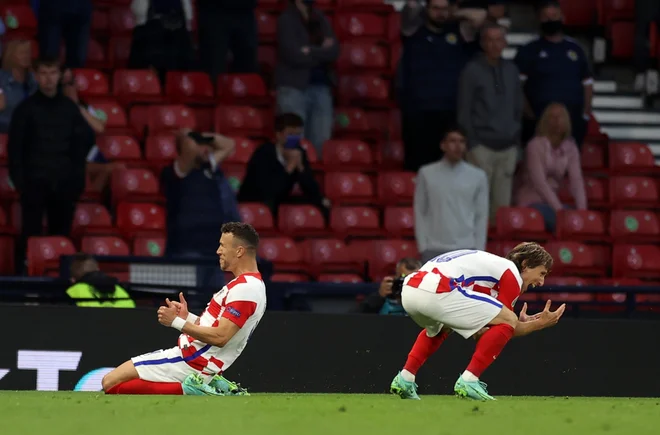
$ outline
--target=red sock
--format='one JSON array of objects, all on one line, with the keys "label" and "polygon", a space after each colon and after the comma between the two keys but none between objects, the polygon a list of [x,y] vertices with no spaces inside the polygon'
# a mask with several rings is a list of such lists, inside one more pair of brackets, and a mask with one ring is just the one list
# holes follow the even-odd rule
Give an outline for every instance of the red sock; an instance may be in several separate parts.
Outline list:
[{"label": "red sock", "polygon": [[409,354],[404,369],[415,375],[428,358],[437,350],[447,337],[450,331],[443,331],[434,337],[428,337],[426,330],[422,330],[420,333]]},{"label": "red sock", "polygon": [[145,395],[183,395],[182,385],[176,382],[166,383],[151,382],[138,379],[135,379],[119,384],[109,389],[105,394],[121,394],[136,395],[140,394]]},{"label": "red sock", "polygon": [[466,370],[478,377],[492,364],[508,342],[514,336],[514,328],[507,324],[500,324],[489,328],[478,341],[472,358]]}]

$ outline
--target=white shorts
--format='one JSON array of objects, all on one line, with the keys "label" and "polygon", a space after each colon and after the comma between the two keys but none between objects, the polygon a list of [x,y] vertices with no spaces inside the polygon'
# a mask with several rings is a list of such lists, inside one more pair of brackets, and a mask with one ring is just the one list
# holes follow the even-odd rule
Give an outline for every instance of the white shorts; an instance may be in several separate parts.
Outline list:
[{"label": "white shorts", "polygon": [[184,358],[179,347],[174,347],[169,349],[155,351],[135,357],[131,359],[139,376],[140,379],[153,382],[177,382],[182,383],[189,374],[201,374],[207,384],[213,377],[213,373],[203,373],[195,369],[189,365]]},{"label": "white shorts", "polygon": [[443,326],[450,328],[465,338],[469,338],[491,322],[501,311],[503,304],[491,296],[458,287],[450,292],[435,293],[404,285],[402,291],[402,303],[405,310],[412,319],[421,327],[426,329],[428,335],[432,337],[438,334]]}]

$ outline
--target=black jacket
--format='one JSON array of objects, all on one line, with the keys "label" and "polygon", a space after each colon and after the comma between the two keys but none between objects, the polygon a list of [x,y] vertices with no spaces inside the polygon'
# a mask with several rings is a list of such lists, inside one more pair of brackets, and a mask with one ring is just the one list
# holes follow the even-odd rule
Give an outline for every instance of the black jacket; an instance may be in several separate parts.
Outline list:
[{"label": "black jacket", "polygon": [[82,115],[78,106],[70,99],[60,93],[51,98],[38,91],[23,101],[15,110],[12,116],[8,138],[8,152],[10,177],[16,189],[20,192],[33,180],[45,181],[73,192],[83,192],[85,180],[86,155],[93,145],[94,137]]}]

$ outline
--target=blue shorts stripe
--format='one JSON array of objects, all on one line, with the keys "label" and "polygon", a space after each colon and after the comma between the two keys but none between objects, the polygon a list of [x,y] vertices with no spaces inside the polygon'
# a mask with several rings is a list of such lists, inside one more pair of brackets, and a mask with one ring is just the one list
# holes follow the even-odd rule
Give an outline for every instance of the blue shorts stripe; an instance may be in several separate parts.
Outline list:
[{"label": "blue shorts stripe", "polygon": [[169,364],[181,362],[187,362],[193,360],[198,357],[205,352],[210,349],[211,345],[207,345],[202,348],[198,350],[193,354],[189,356],[185,357],[165,358],[157,360],[151,360],[141,361],[134,363],[134,366],[151,365],[156,365]]},{"label": "blue shorts stripe", "polygon": [[493,299],[475,294],[469,294],[462,288],[457,286],[455,289],[457,290],[463,295],[471,299],[480,301],[488,303],[497,307],[501,309],[503,306],[503,304]]}]

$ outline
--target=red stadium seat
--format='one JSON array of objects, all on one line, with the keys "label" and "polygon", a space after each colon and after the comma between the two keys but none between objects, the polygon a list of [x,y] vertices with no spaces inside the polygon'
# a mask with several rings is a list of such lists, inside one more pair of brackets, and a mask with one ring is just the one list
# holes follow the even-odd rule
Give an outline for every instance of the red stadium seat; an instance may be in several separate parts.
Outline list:
[{"label": "red stadium seat", "polygon": [[364,111],[356,108],[337,108],[335,111],[335,116],[334,137],[344,137],[355,138],[361,140],[374,135],[374,132]]},{"label": "red stadium seat", "polygon": [[[542,301],[547,300],[553,300],[553,305],[552,310],[557,309],[558,304],[567,303],[573,304],[578,303],[586,303],[595,301],[595,295],[592,293],[569,293],[566,292],[562,293],[541,293],[540,298]],[[567,310],[571,310],[572,307],[567,307]]]},{"label": "red stadium seat", "polygon": [[178,72],[169,71],[166,76],[166,95],[171,103],[180,104],[187,103],[198,104],[202,103],[213,104],[215,101],[215,94],[213,85],[208,74],[203,72]]},{"label": "red stadium seat", "polygon": [[342,240],[325,238],[327,239],[308,239],[301,243],[300,248],[306,263],[310,266],[310,270],[313,275],[329,272],[340,272],[363,273],[365,268],[357,261],[353,257],[350,250]]},{"label": "red stadium seat", "polygon": [[137,136],[141,139],[148,134],[149,114],[149,105],[135,105],[131,107],[129,114],[129,123],[134,129],[138,133]]},{"label": "red stadium seat", "polygon": [[381,45],[372,41],[349,41],[342,44],[340,56],[337,62],[338,71],[352,73],[362,73],[367,70],[381,73],[385,73],[389,71],[390,65],[387,46]]},{"label": "red stadium seat", "polygon": [[[588,176],[584,176],[585,184],[585,189],[587,197],[587,201],[589,208],[601,208],[609,206],[609,201],[607,185],[604,179]],[[559,193],[559,197],[563,204],[574,204],[574,199],[570,190],[570,185],[567,181],[562,184]]]},{"label": "red stadium seat", "polygon": [[634,142],[627,142],[623,143],[611,143],[609,147],[609,165],[612,172],[616,174],[629,175],[642,175],[645,173],[657,173],[654,156],[650,149],[646,144]]},{"label": "red stadium seat", "polygon": [[620,287],[634,287],[639,286],[644,284],[644,282],[637,278],[603,278],[595,281],[595,285],[607,286]]},{"label": "red stadium seat", "polygon": [[613,22],[609,28],[609,39],[611,46],[610,55],[611,53],[612,58],[624,60],[632,60],[634,53],[635,22],[631,21],[616,21],[618,22]]},{"label": "red stadium seat", "polygon": [[229,104],[237,104],[256,105],[269,103],[270,98],[266,86],[262,78],[257,74],[226,74],[218,77],[216,85],[217,95],[221,102]]},{"label": "red stadium seat", "polygon": [[488,252],[499,256],[504,257],[520,243],[520,241],[504,240],[492,240],[487,243],[486,250]]},{"label": "red stadium seat", "polygon": [[118,237],[97,237],[92,236],[88,237],[83,237],[81,244],[81,248],[83,252],[96,256],[126,256],[130,255],[130,249],[124,240]]},{"label": "red stadium seat", "polygon": [[557,216],[557,223],[556,230],[558,239],[571,240],[580,240],[603,241],[607,240],[607,230],[605,216],[600,212],[594,211],[572,210],[560,210]]},{"label": "red stadium seat", "polygon": [[386,204],[408,204],[412,203],[415,190],[415,178],[416,174],[413,172],[402,172],[389,172],[379,173],[377,181],[378,191],[378,196],[381,203]]},{"label": "red stadium seat", "polygon": [[109,14],[107,11],[97,10],[93,10],[92,15],[91,31],[94,36],[107,36],[109,29]]},{"label": "red stadium seat", "polygon": [[343,140],[329,140],[324,143],[322,148],[323,158],[323,165],[326,170],[359,170],[369,168],[373,163],[373,157],[369,145],[359,140],[351,139]]},{"label": "red stadium seat", "polygon": [[123,7],[115,7],[110,9],[109,18],[109,25],[110,33],[114,36],[128,36],[132,35],[135,24],[135,16],[129,7],[121,8]]},{"label": "red stadium seat", "polygon": [[360,75],[358,76],[341,76],[339,82],[339,104],[349,106],[372,107],[380,108],[387,107],[390,101],[389,94],[389,85],[388,81],[376,75]]},{"label": "red stadium seat", "polygon": [[104,69],[109,68],[113,66],[107,53],[106,47],[96,40],[90,39],[88,44],[87,57],[86,67],[96,69]]},{"label": "red stadium seat", "polygon": [[311,237],[324,235],[326,232],[326,223],[322,213],[316,207],[309,205],[280,205],[278,212],[278,227],[281,232],[291,236],[307,236]]},{"label": "red stadium seat", "polygon": [[165,210],[160,205],[149,203],[141,203],[123,202],[118,205],[116,210],[117,220],[117,226],[126,237],[130,239],[137,236],[158,235],[160,236],[164,234],[166,227],[166,223]]},{"label": "red stadium seat", "polygon": [[353,40],[358,39],[388,41],[391,39],[388,26],[388,21],[387,17],[378,14],[364,13],[340,12],[335,16],[335,30],[339,39],[344,40]]},{"label": "red stadium seat", "polygon": [[27,244],[27,267],[29,276],[59,276],[59,260],[62,255],[74,255],[76,250],[72,242],[67,237],[53,236],[47,237],[29,237]]},{"label": "red stadium seat", "polygon": [[272,283],[273,282],[298,283],[303,282],[308,282],[309,278],[307,275],[298,273],[274,273],[271,278]]},{"label": "red stadium seat", "polygon": [[13,200],[18,199],[18,194],[15,189],[13,184],[9,176],[8,168],[4,167],[0,167],[0,199],[5,200]]},{"label": "red stadium seat", "polygon": [[560,275],[599,276],[604,275],[604,269],[596,265],[596,260],[590,246],[578,242],[570,241],[552,241],[544,244],[544,248],[551,254],[554,259],[553,271]]},{"label": "red stadium seat", "polygon": [[159,135],[155,136],[150,136],[146,138],[145,151],[145,157],[147,161],[154,169],[156,174],[160,174],[162,168],[171,163],[177,157],[176,140],[175,135]]},{"label": "red stadium seat", "polygon": [[368,176],[358,172],[334,172],[326,174],[324,183],[326,196],[333,201],[341,203],[361,203],[370,202],[374,195],[374,189],[373,184]]},{"label": "red stadium seat", "polygon": [[362,283],[363,279],[357,274],[339,274],[325,273],[318,276],[318,282],[327,283],[345,284],[349,284]]},{"label": "red stadium seat", "polygon": [[161,257],[165,254],[166,241],[165,237],[153,236],[152,237],[146,236],[136,237],[133,243],[133,255],[138,256],[142,256]]},{"label": "red stadium seat", "polygon": [[545,223],[542,215],[535,208],[517,207],[501,207],[497,210],[496,219],[496,234],[498,238],[533,240],[546,240],[551,237],[545,230]]},{"label": "red stadium seat", "polygon": [[80,96],[85,98],[92,97],[104,97],[109,95],[109,84],[108,77],[101,71],[94,69],[74,69],[73,72],[77,89]]},{"label": "red stadium seat", "polygon": [[571,0],[559,0],[566,25],[571,27],[590,28],[597,22],[597,0],[582,0],[578,2]]},{"label": "red stadium seat", "polygon": [[193,111],[185,105],[155,105],[148,108],[148,127],[150,136],[157,133],[189,128],[193,130],[197,127]]},{"label": "red stadium seat", "polygon": [[270,75],[274,71],[277,60],[277,51],[276,47],[268,45],[260,45],[258,48],[258,61],[260,70],[263,74]]},{"label": "red stadium seat", "polygon": [[246,106],[220,106],[215,109],[214,126],[214,130],[222,134],[236,136],[241,136],[253,138],[258,138],[272,134],[266,132],[266,125],[261,111],[252,107]]},{"label": "red stadium seat", "polygon": [[342,235],[358,237],[361,236],[377,236],[383,234],[380,227],[379,216],[377,209],[369,207],[340,207],[334,206],[331,211],[330,226],[333,231]]},{"label": "red stadium seat", "polygon": [[388,123],[390,127],[389,133],[390,132],[391,139],[402,139],[402,134],[401,113],[399,109],[393,109],[389,111],[389,121]]},{"label": "red stadium seat", "polygon": [[402,169],[404,158],[404,148],[402,142],[399,140],[392,140],[382,145],[377,155],[377,159],[383,168],[393,169]]},{"label": "red stadium seat", "polygon": [[610,178],[610,201],[613,206],[625,208],[631,207],[635,208],[660,207],[660,198],[658,192],[658,186],[653,178],[632,176],[618,176]]},{"label": "red stadium seat", "polygon": [[109,62],[116,68],[121,68],[126,67],[130,55],[131,43],[132,39],[129,35],[128,37],[114,37],[110,38],[108,53]]},{"label": "red stadium seat", "polygon": [[243,138],[234,138],[236,144],[234,152],[229,156],[227,157],[226,162],[231,163],[236,163],[247,164],[255,150],[257,149],[257,144],[253,141],[249,139]]},{"label": "red stadium seat", "polygon": [[0,17],[5,25],[7,38],[32,38],[37,36],[37,20],[29,4],[6,4],[1,6],[0,7]]},{"label": "red stadium seat", "polygon": [[100,136],[97,140],[97,145],[105,158],[112,161],[119,161],[132,162],[141,160],[142,158],[140,147],[136,140],[132,137],[128,136]]},{"label": "red stadium seat", "polygon": [[1,164],[7,161],[8,157],[7,143],[8,139],[8,135],[6,134],[0,134],[0,164]]},{"label": "red stadium seat", "polygon": [[587,142],[583,144],[581,152],[581,165],[584,173],[603,173],[607,171],[605,155],[605,148],[601,145],[597,143]]},{"label": "red stadium seat", "polygon": [[[396,240],[377,240],[369,242],[367,246],[367,250],[369,271],[369,277],[374,281],[379,282],[386,276],[390,276],[394,274],[396,264],[401,258],[408,257],[417,257],[418,255],[415,243],[414,241],[394,239]],[[359,253],[363,256],[365,253]]]},{"label": "red stadium seat", "polygon": [[389,4],[384,3],[382,0],[337,0],[337,6],[339,10],[358,11],[377,12],[394,12],[393,7]]},{"label": "red stadium seat", "polygon": [[101,100],[99,101],[93,101],[91,104],[96,110],[101,112],[106,121],[106,134],[133,134],[134,130],[128,126],[126,114],[123,108],[115,100]]},{"label": "red stadium seat", "polygon": [[252,225],[261,235],[272,234],[275,232],[274,220],[270,209],[266,205],[259,203],[240,203],[238,207],[242,222]]},{"label": "red stadium seat", "polygon": [[633,20],[635,17],[635,0],[597,0],[597,9],[599,24],[609,27],[610,23],[615,20]]},{"label": "red stadium seat", "polygon": [[160,202],[164,199],[160,195],[159,179],[150,171],[146,169],[129,169],[121,171],[114,171],[112,175],[111,184],[111,188],[114,204],[123,201],[141,201]]},{"label": "red stadium seat", "polygon": [[581,287],[591,285],[591,283],[589,279],[581,277],[572,277],[568,276],[564,277],[551,275],[546,278],[544,283],[544,287],[566,286],[570,286]]},{"label": "red stadium seat", "polygon": [[295,242],[288,237],[261,238],[258,251],[258,255],[266,260],[271,261],[274,265],[275,272],[305,272],[307,269],[303,262],[301,254]]},{"label": "red stadium seat", "polygon": [[277,30],[277,19],[275,15],[262,10],[256,10],[256,16],[258,31],[259,40],[261,43],[268,42],[273,42],[276,40]]},{"label": "red stadium seat", "polygon": [[317,153],[315,148],[308,140],[304,139],[302,139],[300,143],[301,148],[306,152],[307,156],[307,158],[310,164],[314,164],[318,162],[318,158]]},{"label": "red stadium seat", "polygon": [[124,104],[131,104],[136,102],[153,103],[157,103],[162,102],[163,98],[161,86],[158,77],[154,71],[150,70],[127,70],[121,69],[115,71],[113,77],[113,92],[117,99]]},{"label": "red stadium seat", "polygon": [[613,250],[613,277],[652,279],[660,278],[660,247],[653,245],[644,245],[616,244]]},{"label": "red stadium seat", "polygon": [[72,229],[72,236],[77,238],[83,235],[110,235],[115,233],[112,223],[111,215],[103,205],[95,203],[78,203],[76,207]]},{"label": "red stadium seat", "polygon": [[655,243],[660,242],[660,218],[654,213],[647,210],[643,211],[623,210],[615,210],[611,212],[610,223],[610,233],[615,242],[634,243]]},{"label": "red stadium seat", "polygon": [[394,237],[414,236],[414,213],[412,207],[386,207],[384,214],[384,227],[388,234]]},{"label": "red stadium seat", "polygon": [[15,253],[14,238],[10,236],[0,236],[0,276],[9,276],[15,274],[15,261],[14,257]]}]

